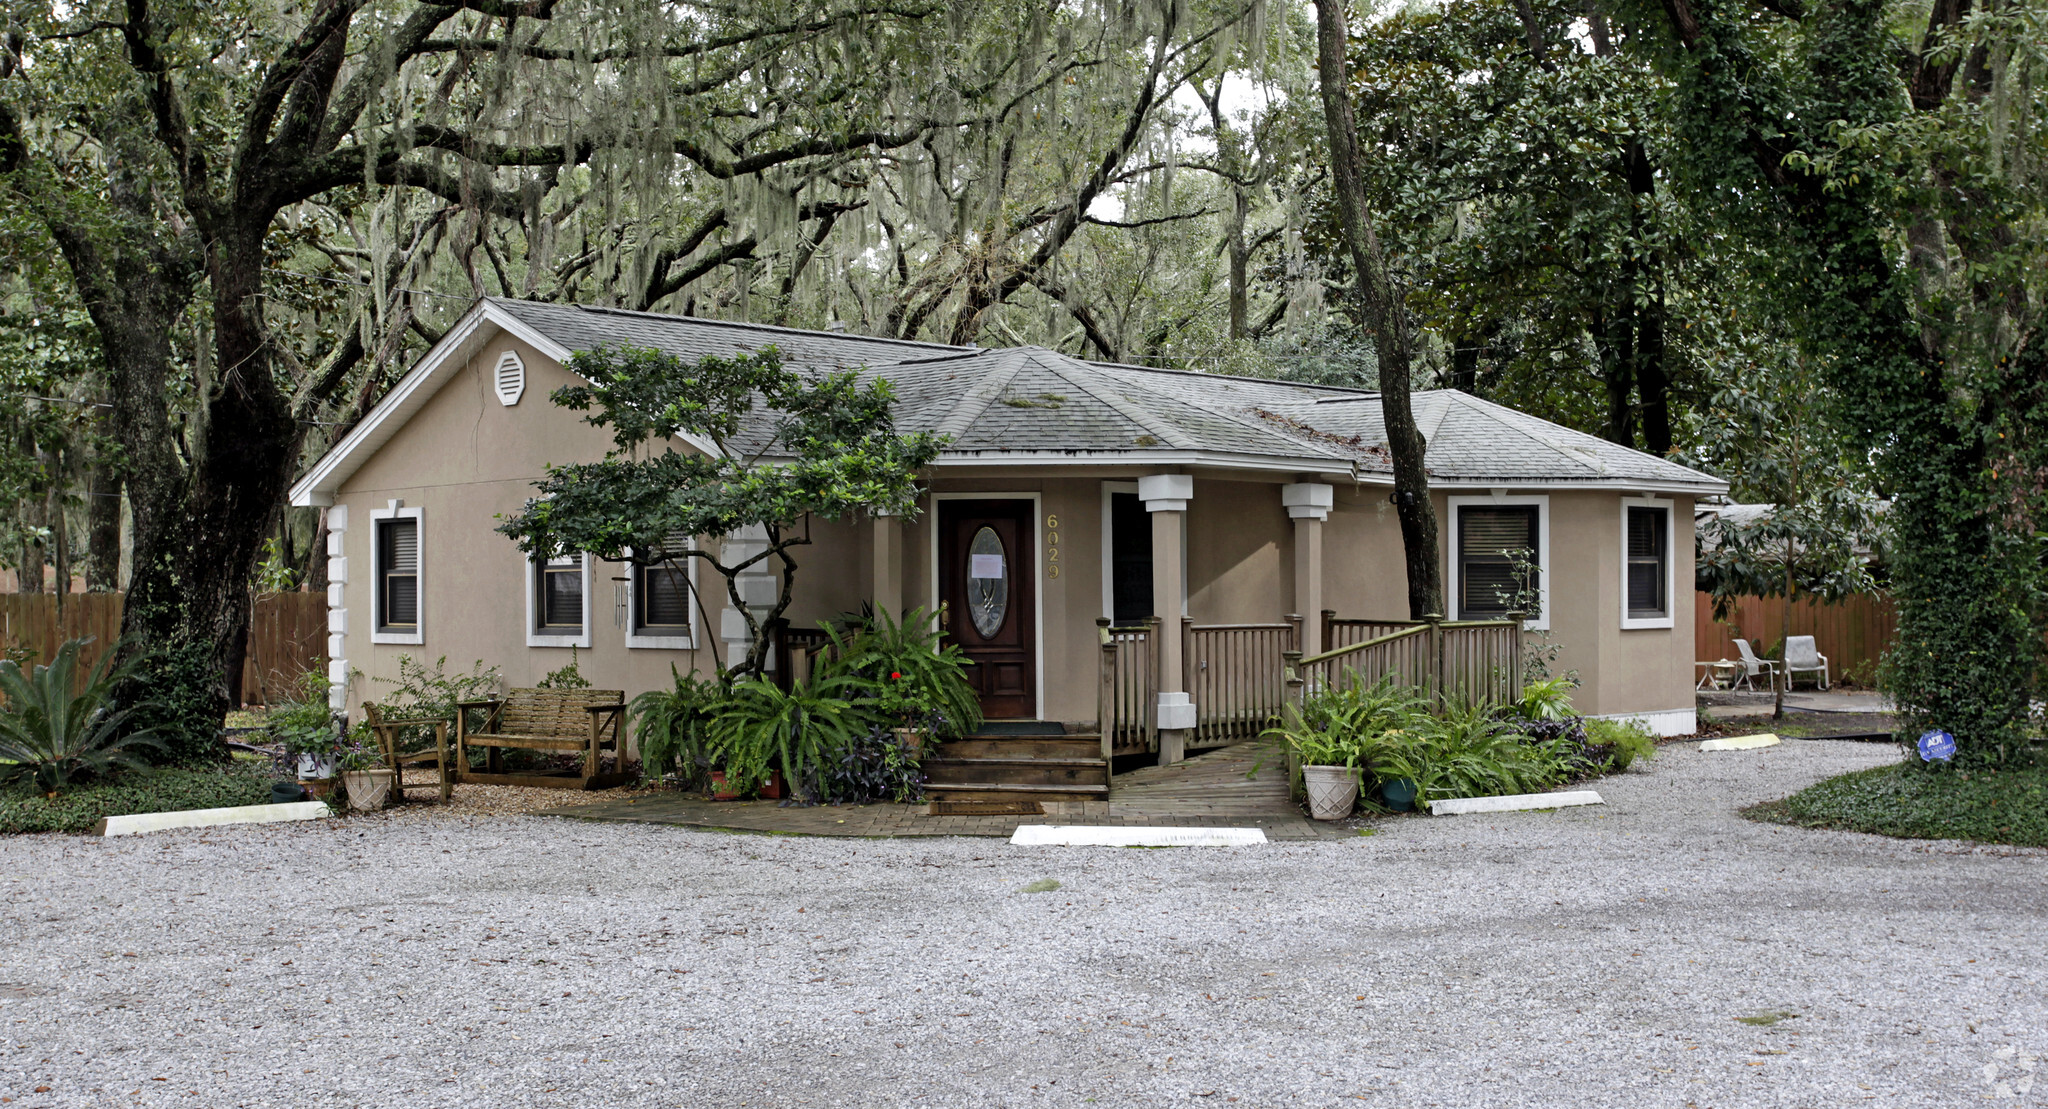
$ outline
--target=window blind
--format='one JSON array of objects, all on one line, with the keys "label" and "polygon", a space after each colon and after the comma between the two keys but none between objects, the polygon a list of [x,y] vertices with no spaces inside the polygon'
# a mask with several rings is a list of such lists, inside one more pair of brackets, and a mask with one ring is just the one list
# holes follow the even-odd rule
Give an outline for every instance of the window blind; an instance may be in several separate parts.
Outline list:
[{"label": "window blind", "polygon": [[1660,507],[1631,507],[1627,511],[1627,534],[1626,603],[1630,618],[1657,618],[1669,615],[1667,587],[1669,577],[1667,561],[1668,509]]},{"label": "window blind", "polygon": [[687,585],[689,537],[675,532],[662,542],[659,553],[671,560],[657,565],[636,567],[638,608],[637,621],[641,628],[666,629],[688,629],[690,622],[689,594]]},{"label": "window blind", "polygon": [[1535,586],[1518,576],[1512,551],[1533,563],[1538,546],[1536,506],[1503,506],[1499,507],[1463,507],[1459,514],[1459,581],[1458,614],[1461,619],[1504,617],[1517,594]]},{"label": "window blind", "polygon": [[404,518],[378,522],[378,536],[380,543],[380,625],[387,627],[413,627],[418,625],[418,586],[419,552],[417,519]]}]

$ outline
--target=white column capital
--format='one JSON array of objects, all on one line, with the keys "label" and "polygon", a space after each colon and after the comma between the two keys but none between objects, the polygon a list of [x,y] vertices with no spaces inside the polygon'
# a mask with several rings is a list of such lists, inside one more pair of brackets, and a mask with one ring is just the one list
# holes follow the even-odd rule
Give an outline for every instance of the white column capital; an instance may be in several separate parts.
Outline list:
[{"label": "white column capital", "polygon": [[1141,477],[1139,481],[1139,495],[1148,512],[1185,511],[1193,493],[1193,480],[1191,475],[1181,474],[1162,474]]},{"label": "white column capital", "polygon": [[1282,503],[1291,518],[1300,519],[1326,520],[1334,504],[1334,486],[1323,483],[1295,483],[1282,486],[1281,491]]}]

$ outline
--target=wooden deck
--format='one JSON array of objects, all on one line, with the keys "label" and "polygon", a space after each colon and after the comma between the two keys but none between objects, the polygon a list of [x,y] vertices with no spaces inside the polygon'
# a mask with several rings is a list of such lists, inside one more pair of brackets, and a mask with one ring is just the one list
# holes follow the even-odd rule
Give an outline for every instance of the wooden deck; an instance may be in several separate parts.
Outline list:
[{"label": "wooden deck", "polygon": [[[647,796],[544,810],[542,814],[592,820],[666,824],[766,833],[864,837],[969,835],[1009,837],[1021,824],[1202,827],[1259,827],[1273,840],[1311,840],[1347,837],[1353,833],[1309,821],[1289,799],[1284,761],[1271,743],[1259,742],[1223,748],[1170,767],[1148,768],[1115,778],[1104,817],[1100,801],[1071,814],[1051,805],[1043,816],[931,816],[919,805],[780,807],[775,801],[715,802],[684,794]],[[1246,776],[1263,758],[1264,764],[1252,778]]]}]

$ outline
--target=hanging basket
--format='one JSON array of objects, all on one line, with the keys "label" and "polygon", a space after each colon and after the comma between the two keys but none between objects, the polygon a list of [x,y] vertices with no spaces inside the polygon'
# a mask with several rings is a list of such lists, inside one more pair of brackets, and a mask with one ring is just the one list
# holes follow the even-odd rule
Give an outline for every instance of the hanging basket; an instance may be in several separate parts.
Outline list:
[{"label": "hanging basket", "polygon": [[1350,815],[1358,793],[1358,780],[1350,768],[1338,766],[1307,766],[1302,768],[1311,815],[1315,820],[1328,821],[1340,820]]}]

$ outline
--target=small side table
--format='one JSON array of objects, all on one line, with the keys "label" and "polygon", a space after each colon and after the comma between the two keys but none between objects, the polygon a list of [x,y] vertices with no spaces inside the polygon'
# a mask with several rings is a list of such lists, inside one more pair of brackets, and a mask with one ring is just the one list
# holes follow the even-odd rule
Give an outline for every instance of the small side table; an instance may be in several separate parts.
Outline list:
[{"label": "small side table", "polygon": [[1740,663],[1725,659],[1718,660],[1698,660],[1695,665],[1699,672],[1699,676],[1695,686],[1696,690],[1723,690],[1731,687],[1733,681],[1740,668]]}]

